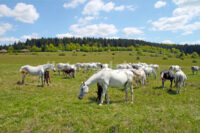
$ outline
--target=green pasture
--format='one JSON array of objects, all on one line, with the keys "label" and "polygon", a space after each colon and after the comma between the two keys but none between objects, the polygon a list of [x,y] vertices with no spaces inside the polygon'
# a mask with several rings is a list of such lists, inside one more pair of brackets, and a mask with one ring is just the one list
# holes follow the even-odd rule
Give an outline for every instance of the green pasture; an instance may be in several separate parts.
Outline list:
[{"label": "green pasture", "polygon": [[[0,54],[0,133],[36,132],[43,133],[53,132],[78,133],[118,133],[153,132],[151,133],[159,132],[163,133],[174,132],[184,133],[183,132],[200,133],[200,75],[192,75],[191,66],[200,65],[200,59],[196,59],[186,58],[182,60],[174,57],[164,60],[162,54],[155,57],[151,54],[147,53],[143,56],[139,56],[139,61],[135,52],[93,52],[89,53],[79,52],[65,52],[62,57],[58,55],[61,53],[31,53],[9,54]],[[50,86],[38,87],[38,77],[28,75],[25,81],[26,85],[20,85],[16,83],[21,80],[22,75],[18,72],[22,65],[38,65],[48,63],[68,62],[72,64],[79,62],[98,62],[112,64],[113,69],[118,63],[130,63],[144,62],[150,64],[159,64],[160,68],[157,72],[158,77],[156,80],[151,77],[145,87],[134,88],[134,103],[130,104],[130,90],[129,93],[129,102],[124,104],[125,96],[125,90],[122,88],[109,88],[108,92],[111,100],[109,105],[105,104],[103,106],[99,106],[96,101],[96,93],[97,89],[96,84],[90,87],[89,93],[81,100],[78,99],[79,90],[82,81],[86,81],[94,72],[91,71],[86,73],[80,71],[76,73],[76,79],[63,78],[63,76],[51,71],[51,78],[52,82]],[[183,88],[180,95],[175,94],[176,88],[168,91],[170,83],[166,81],[164,91],[161,87],[161,81],[159,78],[159,73],[161,70],[168,69],[170,65],[180,65],[187,76],[187,89],[185,93]]]}]

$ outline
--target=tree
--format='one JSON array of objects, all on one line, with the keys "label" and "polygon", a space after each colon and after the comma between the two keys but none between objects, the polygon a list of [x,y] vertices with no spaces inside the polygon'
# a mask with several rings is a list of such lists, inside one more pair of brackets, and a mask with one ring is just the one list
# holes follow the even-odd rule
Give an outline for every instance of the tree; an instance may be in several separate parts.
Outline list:
[{"label": "tree", "polygon": [[196,58],[199,57],[198,53],[197,52],[193,52],[191,55],[192,58]]},{"label": "tree", "polygon": [[42,50],[43,49],[36,46],[37,45],[33,45],[31,49],[30,47],[30,51],[33,52],[41,52]]},{"label": "tree", "polygon": [[8,48],[8,52],[11,53],[15,50],[14,49],[12,45],[11,44]]}]

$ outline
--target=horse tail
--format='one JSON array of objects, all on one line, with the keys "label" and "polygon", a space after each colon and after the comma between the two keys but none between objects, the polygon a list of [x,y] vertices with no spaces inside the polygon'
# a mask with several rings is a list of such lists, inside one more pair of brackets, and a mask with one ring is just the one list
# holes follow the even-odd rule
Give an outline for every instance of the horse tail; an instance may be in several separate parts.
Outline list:
[{"label": "horse tail", "polygon": [[155,80],[157,77],[156,72],[153,70],[152,70]]}]

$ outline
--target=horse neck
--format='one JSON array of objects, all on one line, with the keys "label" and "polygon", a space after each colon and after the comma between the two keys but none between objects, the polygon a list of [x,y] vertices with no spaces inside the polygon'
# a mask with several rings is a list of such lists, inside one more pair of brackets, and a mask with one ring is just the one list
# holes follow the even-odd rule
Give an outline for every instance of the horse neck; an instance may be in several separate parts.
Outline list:
[{"label": "horse neck", "polygon": [[43,65],[43,67],[44,71],[45,71],[50,68],[50,65]]},{"label": "horse neck", "polygon": [[87,86],[90,86],[98,81],[99,77],[97,74],[95,74],[91,76],[85,83]]}]

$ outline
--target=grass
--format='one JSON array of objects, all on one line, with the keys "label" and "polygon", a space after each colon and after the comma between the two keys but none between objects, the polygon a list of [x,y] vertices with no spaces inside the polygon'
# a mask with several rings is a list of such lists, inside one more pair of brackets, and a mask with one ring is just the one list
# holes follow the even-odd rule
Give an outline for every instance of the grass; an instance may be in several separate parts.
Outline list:
[{"label": "grass", "polygon": [[[157,57],[152,57],[149,53],[144,53],[145,56],[139,56],[139,60],[135,57],[137,57],[136,53],[132,52],[130,57],[130,52],[117,52],[87,53],[77,52],[75,57],[72,52],[64,52],[65,56],[61,56],[57,53],[46,53],[9,55],[9,54],[0,55],[0,133],[19,132],[70,132],[75,133],[80,132],[89,133],[100,132],[98,133],[123,132],[178,132],[200,132],[200,82],[200,75],[192,75],[190,68],[193,65],[199,65],[200,59],[194,59],[198,62],[193,62],[193,59],[187,59],[182,60],[175,58],[170,58],[167,60],[163,60],[161,55]],[[21,80],[21,75],[19,72],[20,67],[27,64],[32,65],[37,65],[49,62],[56,62],[54,63],[65,62],[73,63],[82,62],[93,62],[93,61],[112,64],[114,68],[116,64],[134,62],[145,62],[149,64],[160,64],[160,70],[169,69],[169,65],[176,64],[181,66],[188,77],[187,84],[187,89],[185,93],[182,89],[181,95],[175,95],[175,87],[172,91],[168,91],[170,83],[167,80],[164,91],[161,87],[161,83],[160,79],[154,80],[156,79],[151,78],[145,87],[134,89],[134,103],[124,103],[125,95],[125,91],[121,88],[109,88],[109,92],[111,103],[110,105],[105,104],[99,107],[95,100],[96,98],[96,85],[91,86],[88,94],[81,101],[77,98],[79,91],[81,82],[87,80],[94,72],[84,73],[78,71],[75,79],[65,79],[55,73],[51,72],[52,78],[52,82],[50,86],[41,87],[37,87],[37,77],[31,76],[27,76],[26,85],[18,85],[17,81]],[[130,91],[129,93],[129,102],[130,100]]]}]

